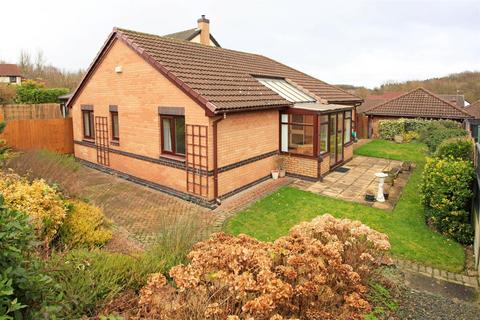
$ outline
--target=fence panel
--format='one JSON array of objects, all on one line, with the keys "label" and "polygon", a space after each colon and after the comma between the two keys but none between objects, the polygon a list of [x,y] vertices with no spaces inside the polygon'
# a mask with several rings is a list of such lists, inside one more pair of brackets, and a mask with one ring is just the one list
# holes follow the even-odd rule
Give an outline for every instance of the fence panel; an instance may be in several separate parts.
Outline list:
[{"label": "fence panel", "polygon": [[363,114],[357,114],[356,120],[357,122],[357,138],[361,139],[365,139],[368,138],[368,116],[367,116]]},{"label": "fence panel", "polygon": [[12,120],[8,121],[5,130],[1,136],[1,138],[6,140],[7,145],[17,150],[25,150],[46,149],[61,153],[73,153],[73,133],[72,118],[63,118],[61,119],[42,119],[20,120]]},{"label": "fence panel", "polygon": [[54,103],[46,103],[44,104],[14,104],[0,105],[0,113],[5,120],[16,120],[39,119],[53,119],[64,118],[61,111],[60,104]]}]

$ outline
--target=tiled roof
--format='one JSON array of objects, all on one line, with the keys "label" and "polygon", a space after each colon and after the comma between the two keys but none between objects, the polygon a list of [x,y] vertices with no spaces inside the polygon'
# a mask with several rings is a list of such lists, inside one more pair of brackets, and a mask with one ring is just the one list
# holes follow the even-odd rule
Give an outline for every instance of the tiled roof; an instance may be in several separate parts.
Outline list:
[{"label": "tiled roof", "polygon": [[0,64],[0,76],[21,76],[21,72],[17,65],[13,64]]},{"label": "tiled roof", "polygon": [[192,28],[194,29],[190,29],[174,33],[163,36],[165,37],[172,38],[176,39],[189,41],[193,39],[194,37],[200,33],[200,29],[196,28]]},{"label": "tiled roof", "polygon": [[259,55],[214,47],[143,33],[121,29],[114,29],[114,34],[141,54],[146,60],[158,65],[166,75],[176,79],[177,84],[183,86],[186,91],[191,90],[193,96],[199,96],[198,99],[210,104],[210,108],[215,113],[256,109],[261,109],[291,105],[291,103],[257,81],[253,76],[284,78],[300,89],[319,100],[324,99],[330,103],[347,102],[351,103],[360,102],[360,98],[340,89],[266,57]]},{"label": "tiled roof", "polygon": [[372,108],[365,112],[368,115],[398,116],[409,117],[436,118],[441,118],[462,119],[473,117],[464,110],[456,105],[442,99],[424,88],[418,88],[380,104]]},{"label": "tiled roof", "polygon": [[359,113],[363,113],[378,105],[383,103],[389,100],[397,97],[405,93],[403,92],[386,92],[382,94],[370,95],[365,98],[363,103],[358,107],[357,108],[357,112]]},{"label": "tiled roof", "polygon": [[477,101],[464,108],[465,111],[471,115],[476,119],[480,119],[480,100]]}]

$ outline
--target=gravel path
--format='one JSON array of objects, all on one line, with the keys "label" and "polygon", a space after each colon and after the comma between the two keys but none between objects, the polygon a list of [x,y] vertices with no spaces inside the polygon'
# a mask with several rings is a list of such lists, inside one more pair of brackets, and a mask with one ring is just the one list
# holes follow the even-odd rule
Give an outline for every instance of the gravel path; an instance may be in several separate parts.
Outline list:
[{"label": "gravel path", "polygon": [[397,312],[397,316],[399,319],[432,320],[475,320],[480,319],[480,306],[476,304],[448,298],[422,291],[412,290],[408,290],[400,303],[400,307]]}]

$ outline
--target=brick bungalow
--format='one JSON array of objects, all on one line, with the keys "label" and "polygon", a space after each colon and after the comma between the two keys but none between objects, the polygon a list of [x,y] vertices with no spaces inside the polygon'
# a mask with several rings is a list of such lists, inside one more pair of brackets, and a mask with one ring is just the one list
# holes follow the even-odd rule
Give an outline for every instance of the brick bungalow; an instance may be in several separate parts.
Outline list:
[{"label": "brick bungalow", "polygon": [[89,68],[84,78],[68,102],[73,118],[75,156],[91,166],[132,180],[186,199],[211,206],[225,198],[269,178],[272,170],[276,168],[279,155],[284,155],[287,174],[309,180],[319,180],[331,170],[352,158],[352,119],[354,108],[362,102],[361,98],[266,57],[232,50],[149,34],[115,28]]},{"label": "brick bungalow", "polygon": [[378,137],[379,133],[379,121],[387,119],[413,118],[434,119],[448,119],[457,121],[465,124],[468,119],[475,118],[468,111],[466,107],[460,107],[456,102],[448,101],[437,95],[423,88],[418,88],[399,95],[395,93],[396,96],[386,101],[377,104],[362,106],[358,116],[361,117],[362,114],[368,117],[368,137]]}]

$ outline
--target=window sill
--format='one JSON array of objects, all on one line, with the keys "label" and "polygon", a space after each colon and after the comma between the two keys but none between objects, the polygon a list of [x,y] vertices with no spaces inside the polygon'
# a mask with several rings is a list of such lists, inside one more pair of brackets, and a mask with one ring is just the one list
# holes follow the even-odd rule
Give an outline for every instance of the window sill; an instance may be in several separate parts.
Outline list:
[{"label": "window sill", "polygon": [[184,155],[183,157],[181,156],[166,154],[162,154],[161,156],[160,154],[160,159],[164,159],[177,161],[184,162],[186,161]]},{"label": "window sill", "polygon": [[303,158],[313,159],[317,159],[317,157],[312,155],[302,154],[298,153],[286,152],[281,151],[280,153],[283,155],[288,156]]},{"label": "window sill", "polygon": [[120,146],[120,145],[119,141],[112,141],[109,143],[113,146]]},{"label": "window sill", "polygon": [[93,139],[87,138],[83,138],[82,141],[86,143],[95,144],[95,140]]}]

